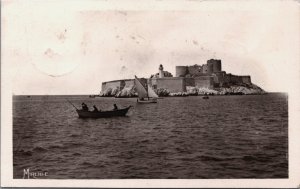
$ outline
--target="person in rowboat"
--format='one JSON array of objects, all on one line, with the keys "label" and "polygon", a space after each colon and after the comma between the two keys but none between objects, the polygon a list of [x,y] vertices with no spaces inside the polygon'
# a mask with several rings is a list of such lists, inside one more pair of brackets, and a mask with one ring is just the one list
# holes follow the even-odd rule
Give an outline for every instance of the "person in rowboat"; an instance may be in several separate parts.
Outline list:
[{"label": "person in rowboat", "polygon": [[98,112],[99,111],[97,107],[94,105],[93,104],[93,109],[94,107],[93,112]]},{"label": "person in rowboat", "polygon": [[87,111],[88,111],[88,106],[84,103],[82,103],[82,110]]},{"label": "person in rowboat", "polygon": [[118,108],[116,104],[112,105],[114,106],[114,109],[112,110],[117,110]]}]

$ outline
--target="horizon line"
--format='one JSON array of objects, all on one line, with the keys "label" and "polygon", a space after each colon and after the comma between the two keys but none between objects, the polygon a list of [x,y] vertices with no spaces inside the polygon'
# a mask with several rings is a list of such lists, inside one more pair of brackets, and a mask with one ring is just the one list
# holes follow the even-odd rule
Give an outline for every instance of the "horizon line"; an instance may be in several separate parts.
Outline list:
[{"label": "horizon line", "polygon": [[[85,96],[94,95],[100,95],[98,94],[12,94],[12,96],[68,96],[73,95],[80,96],[87,95]],[[288,94],[288,92],[280,91],[268,91],[265,93],[269,94],[267,93],[284,93]],[[221,95],[215,95],[218,96],[223,96]],[[250,93],[249,95],[251,95]],[[107,98],[106,96],[105,98]]]}]

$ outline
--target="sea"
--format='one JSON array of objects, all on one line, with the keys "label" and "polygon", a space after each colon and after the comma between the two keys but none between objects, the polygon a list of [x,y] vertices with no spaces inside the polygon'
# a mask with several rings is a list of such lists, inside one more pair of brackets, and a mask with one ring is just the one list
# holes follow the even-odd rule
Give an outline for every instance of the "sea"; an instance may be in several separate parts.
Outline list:
[{"label": "sea", "polygon": [[[25,178],[48,179],[218,179],[261,178],[288,178],[288,95],[284,93],[270,93],[265,95],[217,96],[210,96],[207,101],[200,96],[178,97],[166,97],[158,100],[158,104],[138,104],[135,98],[120,98],[102,97],[90,98],[86,95],[60,96],[13,96],[13,175],[14,179]],[[126,117],[103,118],[97,119],[83,119],[79,118],[74,108],[68,101],[80,108],[83,101],[91,108],[94,104],[103,111],[112,109],[115,103],[119,108],[133,105]]]}]

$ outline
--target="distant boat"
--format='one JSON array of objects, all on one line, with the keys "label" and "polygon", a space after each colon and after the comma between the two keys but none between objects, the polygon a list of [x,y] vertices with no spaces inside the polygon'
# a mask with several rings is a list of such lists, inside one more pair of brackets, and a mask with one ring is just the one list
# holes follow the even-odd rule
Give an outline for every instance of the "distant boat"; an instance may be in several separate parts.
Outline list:
[{"label": "distant boat", "polygon": [[79,118],[105,118],[121,116],[126,116],[126,115],[128,111],[132,106],[131,106],[124,108],[115,110],[105,111],[89,111],[76,109],[76,111],[78,114]]},{"label": "distant boat", "polygon": [[135,76],[135,83],[138,95],[138,97],[137,102],[143,104],[153,103],[157,103],[158,96],[154,91],[150,85],[147,86],[147,89],[145,88],[139,79]]},{"label": "distant boat", "polygon": [[206,96],[201,97],[204,99],[209,99],[209,96],[206,95]]}]

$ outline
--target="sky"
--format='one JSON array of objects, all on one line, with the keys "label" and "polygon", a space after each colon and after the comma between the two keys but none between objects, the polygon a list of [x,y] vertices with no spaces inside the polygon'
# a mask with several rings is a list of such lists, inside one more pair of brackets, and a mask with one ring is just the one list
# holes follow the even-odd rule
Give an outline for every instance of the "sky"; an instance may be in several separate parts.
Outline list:
[{"label": "sky", "polygon": [[228,73],[239,75],[250,75],[253,82],[267,91],[274,92],[291,92],[300,82],[299,48],[300,42],[299,35],[300,29],[299,4],[294,1],[182,1],[177,0],[173,1],[155,0],[151,1],[102,1],[56,0],[36,1],[2,1],[2,70],[2,85],[7,84],[15,95],[38,94],[42,95],[63,94],[98,94],[101,89],[101,83],[105,81],[138,77],[147,77],[158,72],[158,68],[160,64],[175,76],[175,66],[184,65],[205,64],[208,59],[214,58],[222,60],[222,69]]}]

